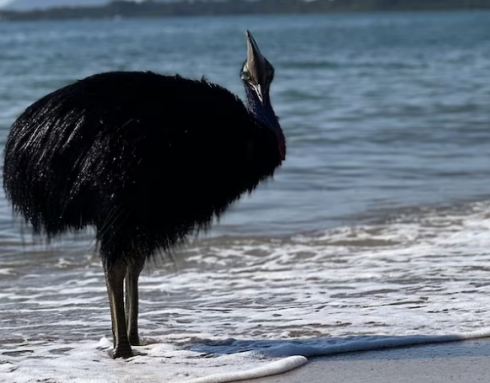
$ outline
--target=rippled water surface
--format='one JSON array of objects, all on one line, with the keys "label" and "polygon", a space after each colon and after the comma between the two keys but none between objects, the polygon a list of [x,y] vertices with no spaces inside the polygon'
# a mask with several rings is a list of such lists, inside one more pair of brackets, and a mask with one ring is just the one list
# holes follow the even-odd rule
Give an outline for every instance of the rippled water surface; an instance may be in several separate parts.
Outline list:
[{"label": "rippled water surface", "polygon": [[[244,29],[252,31],[264,54],[277,69],[271,98],[288,140],[288,158],[274,178],[235,205],[207,237],[192,241],[188,247],[177,251],[176,264],[163,260],[147,267],[141,281],[141,325],[143,337],[227,337],[257,340],[309,339],[359,335],[399,335],[471,331],[488,326],[490,233],[490,12],[462,12],[281,17],[180,18],[151,20],[83,21],[25,23],[0,23],[0,139],[3,146],[11,122],[33,101],[65,84],[97,72],[112,70],[145,70],[207,78],[243,96],[238,74],[246,53]],[[28,232],[22,237],[13,222],[9,205],[0,194],[0,345],[13,348],[31,342],[35,353],[37,343],[95,341],[110,334],[110,320],[103,275],[89,235],[50,246],[32,243]],[[0,366],[15,363],[0,356]]]}]

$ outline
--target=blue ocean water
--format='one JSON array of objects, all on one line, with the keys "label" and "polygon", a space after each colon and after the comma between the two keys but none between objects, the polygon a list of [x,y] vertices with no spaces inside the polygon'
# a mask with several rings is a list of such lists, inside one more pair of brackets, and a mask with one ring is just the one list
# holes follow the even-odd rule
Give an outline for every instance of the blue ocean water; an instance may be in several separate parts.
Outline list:
[{"label": "blue ocean water", "polygon": [[[251,29],[265,54],[275,67],[277,75],[272,87],[272,100],[287,137],[289,157],[273,181],[265,184],[251,197],[244,197],[223,220],[219,230],[224,233],[290,233],[320,229],[385,215],[402,208],[454,204],[464,201],[483,199],[489,195],[488,188],[490,150],[489,109],[490,79],[490,12],[454,12],[316,16],[302,16],[144,19],[133,20],[0,23],[0,138],[2,145],[10,126],[18,114],[37,98],[66,84],[94,73],[112,70],[149,70],[198,78],[203,75],[243,96],[239,73],[245,54],[244,29]],[[12,218],[10,210],[0,194],[0,228],[6,227]]]}]

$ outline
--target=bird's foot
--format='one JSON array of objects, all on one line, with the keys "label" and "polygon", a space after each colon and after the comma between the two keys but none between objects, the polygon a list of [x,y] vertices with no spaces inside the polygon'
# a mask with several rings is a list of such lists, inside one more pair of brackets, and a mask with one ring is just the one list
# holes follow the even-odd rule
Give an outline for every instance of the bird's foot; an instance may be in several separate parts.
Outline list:
[{"label": "bird's foot", "polygon": [[108,351],[109,356],[113,359],[121,358],[125,359],[130,358],[134,356],[134,354],[130,346],[129,345],[125,345],[123,346],[118,346],[113,349]]}]

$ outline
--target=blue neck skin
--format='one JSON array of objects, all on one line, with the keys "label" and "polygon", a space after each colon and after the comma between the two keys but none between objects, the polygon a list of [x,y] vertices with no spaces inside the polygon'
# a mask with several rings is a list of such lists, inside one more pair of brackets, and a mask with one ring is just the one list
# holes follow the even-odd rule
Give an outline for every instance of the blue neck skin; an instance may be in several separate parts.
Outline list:
[{"label": "blue neck skin", "polygon": [[248,104],[248,108],[252,115],[258,120],[273,130],[276,130],[279,124],[278,119],[274,112],[270,103],[268,94],[264,94],[264,105],[260,100],[254,90],[249,87],[245,85],[245,90],[247,98]]}]

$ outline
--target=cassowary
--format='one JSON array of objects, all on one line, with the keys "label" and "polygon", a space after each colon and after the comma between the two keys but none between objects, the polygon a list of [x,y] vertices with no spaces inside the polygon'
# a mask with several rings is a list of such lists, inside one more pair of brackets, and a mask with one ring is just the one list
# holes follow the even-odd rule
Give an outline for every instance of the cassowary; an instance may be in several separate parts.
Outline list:
[{"label": "cassowary", "polygon": [[205,229],[243,194],[252,192],[261,181],[269,178],[285,159],[286,151],[285,138],[270,101],[269,89],[274,76],[274,68],[261,53],[252,35],[247,31],[247,57],[241,69],[241,76],[247,96],[247,106],[236,96],[221,86],[203,80],[195,80],[146,72],[110,72],[93,75],[48,94],[27,108],[14,123],[8,137],[5,150],[3,187],[16,212],[33,228],[33,233],[49,239],[70,231],[76,231],[89,226],[94,227],[105,274],[111,314],[114,349],[109,352],[113,358],[134,356],[130,345],[140,345],[138,330],[138,278],[146,261],[158,251],[167,251],[184,240],[188,235]]}]

